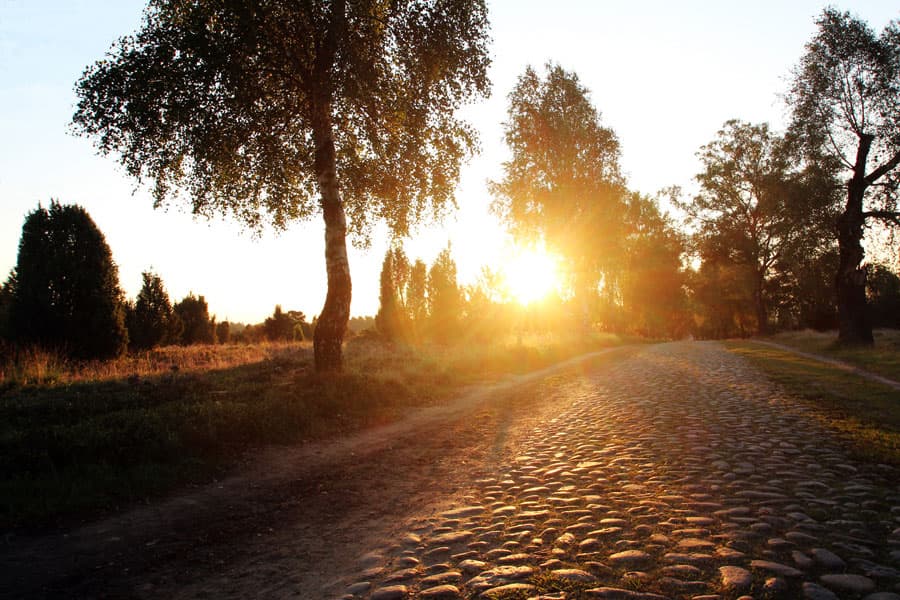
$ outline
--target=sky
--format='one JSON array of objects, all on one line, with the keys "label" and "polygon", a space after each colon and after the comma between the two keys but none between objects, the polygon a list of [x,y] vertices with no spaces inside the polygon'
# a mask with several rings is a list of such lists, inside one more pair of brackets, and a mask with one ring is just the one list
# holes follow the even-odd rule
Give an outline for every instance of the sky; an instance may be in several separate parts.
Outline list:
[{"label": "sky", "polygon": [[[483,265],[506,261],[514,251],[503,227],[489,212],[488,180],[500,178],[506,151],[502,138],[508,95],[527,65],[541,68],[549,60],[577,73],[606,125],[617,133],[630,188],[650,195],[673,184],[690,191],[699,166],[695,153],[731,118],[783,127],[788,114],[781,96],[787,89],[791,71],[815,29],[814,19],[828,3],[857,14],[878,31],[900,13],[894,0],[860,0],[830,3],[812,0],[703,1],[639,0],[499,0],[489,3],[492,34],[491,97],[461,112],[481,134],[481,152],[464,167],[457,193],[458,210],[442,224],[420,228],[405,244],[409,256],[430,262],[450,242],[462,283],[473,283]],[[120,284],[130,298],[135,296],[141,284],[141,272],[150,268],[162,277],[173,303],[191,292],[205,297],[218,320],[257,323],[273,312],[275,304],[315,316],[325,299],[324,236],[321,218],[292,225],[286,232],[253,236],[231,221],[194,219],[185,206],[154,211],[149,193],[126,175],[114,158],[97,155],[90,140],[73,136],[68,128],[75,106],[74,84],[86,67],[101,58],[115,40],[139,28],[145,0],[0,0],[0,280],[15,266],[22,223],[29,212],[53,199],[84,206],[104,234],[119,268]],[[378,275],[389,237],[379,227],[370,248],[349,250],[354,291],[351,314],[372,316],[378,309]]]}]

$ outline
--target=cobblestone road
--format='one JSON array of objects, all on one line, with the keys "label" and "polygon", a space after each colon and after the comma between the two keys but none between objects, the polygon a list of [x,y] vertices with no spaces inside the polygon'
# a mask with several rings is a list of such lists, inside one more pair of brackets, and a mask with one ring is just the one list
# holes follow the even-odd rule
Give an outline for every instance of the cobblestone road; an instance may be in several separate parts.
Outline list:
[{"label": "cobblestone road", "polygon": [[454,509],[428,517],[361,561],[359,575],[341,597],[348,599],[544,599],[609,598],[614,599],[855,598],[900,600],[900,473],[893,467],[855,462],[805,406],[788,398],[750,366],[715,343],[682,343],[653,346],[609,370],[566,379],[547,391],[565,399],[564,409],[534,428],[513,454],[501,460],[494,476],[478,479]]}]

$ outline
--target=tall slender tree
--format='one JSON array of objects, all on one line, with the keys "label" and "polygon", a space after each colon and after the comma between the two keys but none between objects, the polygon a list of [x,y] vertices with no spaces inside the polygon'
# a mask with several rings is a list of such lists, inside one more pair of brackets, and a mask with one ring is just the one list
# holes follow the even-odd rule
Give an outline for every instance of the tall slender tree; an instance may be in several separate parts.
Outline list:
[{"label": "tall slender tree", "polygon": [[427,265],[420,259],[416,259],[410,269],[406,293],[406,305],[409,324],[411,342],[419,342],[422,338],[428,314],[427,293]]},{"label": "tall slender tree", "polygon": [[391,342],[403,340],[408,340],[409,318],[406,303],[407,290],[409,281],[410,267],[408,259],[401,245],[393,243],[386,252],[380,276],[379,310],[375,318],[376,327],[384,340]]},{"label": "tall slender tree", "polygon": [[788,99],[793,111],[793,128],[812,153],[829,159],[841,167],[846,175],[846,203],[836,223],[839,252],[839,265],[835,280],[839,318],[839,339],[840,343],[871,345],[874,340],[866,305],[866,285],[867,271],[862,241],[866,222],[876,220],[894,226],[900,225],[900,213],[896,209],[898,184],[900,180],[900,75],[900,22],[892,21],[879,36],[863,21],[847,12],[827,7],[817,21],[818,30],[806,47],[806,51],[796,69]]},{"label": "tall slender tree", "polygon": [[347,231],[365,242],[373,219],[382,218],[396,234],[406,234],[411,223],[451,207],[460,164],[476,145],[476,133],[455,115],[461,105],[488,92],[488,13],[484,0],[349,0],[290,2],[275,0],[151,0],[139,33],[119,40],[106,58],[89,67],[77,84],[78,104],[73,120],[76,131],[96,138],[100,152],[117,154],[131,176],[151,179],[157,205],[186,192],[196,214],[229,213],[254,228],[269,222],[278,228],[320,212],[324,220],[327,295],[314,332],[315,365],[319,371],[341,370],[341,346],[349,318],[351,283],[346,248]]},{"label": "tall slender tree", "polygon": [[543,78],[529,65],[509,96],[508,118],[504,125],[505,139],[512,156],[503,166],[503,179],[490,185],[494,196],[493,210],[506,222],[517,237],[533,240],[542,237],[549,249],[564,257],[576,294],[582,306],[588,306],[605,271],[609,273],[620,253],[624,207],[624,182],[619,165],[619,143],[613,131],[601,124],[599,113],[591,102],[588,90],[581,84],[576,74],[550,63]]},{"label": "tall slender tree", "polygon": [[149,349],[172,341],[174,327],[171,302],[160,277],[151,271],[142,273],[143,283],[132,309],[128,311],[127,321],[129,333],[129,340],[132,347],[138,349]]},{"label": "tall slender tree", "polygon": [[457,280],[457,268],[449,246],[440,252],[429,270],[427,283],[429,314],[429,331],[431,336],[436,342],[444,344],[458,339],[460,334],[460,321],[462,314],[462,295]]}]

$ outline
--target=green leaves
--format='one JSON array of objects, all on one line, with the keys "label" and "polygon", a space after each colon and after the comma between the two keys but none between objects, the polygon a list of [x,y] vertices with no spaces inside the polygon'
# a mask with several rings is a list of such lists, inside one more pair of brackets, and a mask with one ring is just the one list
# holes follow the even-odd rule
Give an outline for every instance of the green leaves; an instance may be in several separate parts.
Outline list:
[{"label": "green leaves", "polygon": [[406,234],[410,224],[451,204],[460,162],[476,148],[474,132],[453,115],[461,104],[488,93],[487,10],[483,2],[444,0],[386,3],[373,0],[341,3],[217,2],[210,0],[154,0],[149,6],[140,32],[117,41],[107,58],[89,67],[75,87],[80,100],[72,122],[76,132],[96,138],[99,151],[117,155],[131,175],[152,181],[157,204],[187,195],[196,214],[230,214],[250,227],[286,227],[291,220],[308,218],[318,211],[312,135],[312,104],[325,103],[331,113],[338,171],[352,233],[364,240],[374,219],[384,219],[395,232]]}]

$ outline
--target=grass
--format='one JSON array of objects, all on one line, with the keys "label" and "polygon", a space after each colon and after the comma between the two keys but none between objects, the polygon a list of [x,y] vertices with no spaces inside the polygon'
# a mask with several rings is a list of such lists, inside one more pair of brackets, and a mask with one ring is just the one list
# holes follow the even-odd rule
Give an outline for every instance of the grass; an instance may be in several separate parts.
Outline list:
[{"label": "grass", "polygon": [[252,448],[335,436],[398,419],[411,408],[444,401],[463,386],[543,367],[586,350],[622,344],[615,336],[602,336],[577,344],[563,339],[543,337],[489,344],[468,344],[453,348],[387,348],[375,342],[354,340],[346,344],[344,373],[325,377],[314,373],[309,343],[167,348],[106,363],[70,365],[45,353],[23,353],[4,363],[0,399],[0,530],[55,526],[153,498],[187,482],[203,482],[220,475]]},{"label": "grass", "polygon": [[847,348],[838,346],[836,332],[820,332],[809,330],[779,333],[771,337],[771,341],[795,348],[807,352],[817,354],[844,361],[858,367],[892,379],[900,381],[900,330],[883,330],[874,331],[875,345],[870,348]]},{"label": "grass", "polygon": [[[865,460],[900,465],[900,392],[882,384],[861,377],[853,373],[835,368],[831,365],[776,348],[748,341],[730,341],[725,344],[729,350],[746,358],[791,393],[814,406],[820,420],[839,434],[853,454]],[[868,357],[865,350],[852,350],[853,354],[870,370],[887,375],[891,370],[882,363],[881,355],[884,350],[874,349]],[[803,340],[790,345],[804,351],[825,354],[814,345],[823,343],[823,339],[810,333],[793,338]],[[830,357],[845,359],[843,354],[826,354]],[[788,343],[778,338],[779,343]],[[889,356],[888,362],[896,359]]]}]

